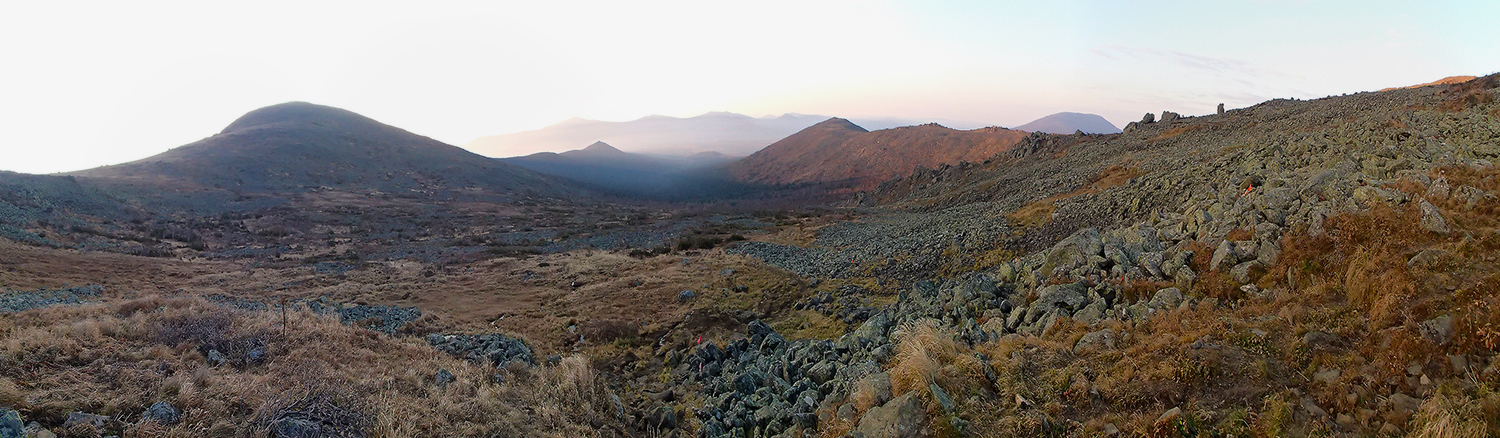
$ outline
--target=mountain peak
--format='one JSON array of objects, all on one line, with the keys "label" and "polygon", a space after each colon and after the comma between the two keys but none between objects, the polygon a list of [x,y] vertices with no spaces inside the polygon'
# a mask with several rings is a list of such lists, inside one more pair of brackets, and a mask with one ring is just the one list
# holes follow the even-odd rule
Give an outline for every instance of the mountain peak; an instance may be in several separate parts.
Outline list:
[{"label": "mountain peak", "polygon": [[621,152],[620,150],[602,141],[596,141],[596,142],[588,146],[583,149],[584,151],[601,152]]},{"label": "mountain peak", "polygon": [[561,155],[568,156],[584,156],[597,158],[604,157],[626,157],[631,155],[602,141],[597,141],[582,149],[563,152]]},{"label": "mountain peak", "polygon": [[1070,112],[1059,112],[1038,119],[1023,125],[1015,127],[1016,130],[1032,132],[1042,132],[1054,134],[1072,134],[1079,131],[1092,134],[1110,134],[1122,132],[1119,128],[1100,116],[1093,114]]},{"label": "mountain peak", "polygon": [[379,125],[376,121],[350,111],[338,108],[298,101],[294,101],[265,107],[250,111],[237,119],[222,130],[221,134],[269,125],[289,123],[316,123],[328,125],[361,124]]},{"label": "mountain peak", "polygon": [[521,188],[536,189],[538,193],[569,193],[572,189],[550,178],[506,164],[371,119],[347,110],[302,102],[290,102],[252,110],[228,125],[221,133],[142,160],[72,173],[79,176],[131,181],[151,186],[180,188],[191,191],[232,191],[242,193],[294,193],[316,186],[403,193],[419,187],[429,191],[437,188],[484,187],[503,194]]},{"label": "mountain peak", "polygon": [[860,132],[867,132],[869,131],[847,119],[836,117],[832,117],[824,121],[818,123],[809,128],[849,130]]}]

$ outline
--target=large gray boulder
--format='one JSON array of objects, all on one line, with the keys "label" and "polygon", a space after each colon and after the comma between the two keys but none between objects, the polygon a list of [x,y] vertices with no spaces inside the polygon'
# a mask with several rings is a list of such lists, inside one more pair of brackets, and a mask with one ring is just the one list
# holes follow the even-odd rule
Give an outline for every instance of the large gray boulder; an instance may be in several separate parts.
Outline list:
[{"label": "large gray boulder", "polygon": [[1082,354],[1087,352],[1098,351],[1115,348],[1115,336],[1113,331],[1109,329],[1105,329],[1089,333],[1080,338],[1073,348],[1074,354]]},{"label": "large gray boulder", "polygon": [[71,430],[76,427],[87,425],[98,431],[103,431],[112,421],[110,417],[82,412],[74,412],[69,414],[62,426],[63,430]]},{"label": "large gray boulder", "polygon": [[1133,266],[1143,253],[1162,251],[1163,247],[1157,236],[1158,230],[1143,224],[1139,224],[1129,227],[1115,230],[1105,233],[1102,237],[1104,249],[1107,257],[1112,248],[1124,256],[1122,260],[1109,257],[1117,264],[1125,266]]},{"label": "large gray boulder", "polygon": [[1177,308],[1181,304],[1183,297],[1181,290],[1175,287],[1169,287],[1157,291],[1147,305],[1153,308],[1165,310],[1171,310]]},{"label": "large gray boulder", "polygon": [[1420,199],[1419,204],[1422,215],[1420,221],[1421,226],[1425,229],[1436,233],[1445,234],[1449,233],[1450,229],[1440,211],[1425,199]]},{"label": "large gray boulder", "polygon": [[1088,266],[1104,261],[1102,254],[1104,247],[1101,237],[1097,229],[1093,228],[1085,228],[1079,230],[1056,244],[1047,253],[1046,259],[1041,268],[1041,273],[1048,277],[1070,271],[1080,267]]},{"label": "large gray boulder", "polygon": [[867,438],[921,438],[933,436],[927,425],[926,411],[921,402],[912,392],[895,398],[881,406],[872,408],[863,415],[856,430]]},{"label": "large gray boulder", "polygon": [[1176,288],[1183,290],[1190,290],[1198,278],[1198,275],[1188,266],[1182,266],[1176,270],[1176,272],[1173,278]]},{"label": "large gray boulder", "polygon": [[1440,200],[1445,199],[1450,195],[1452,189],[1445,177],[1439,177],[1430,184],[1426,193],[1426,197]]},{"label": "large gray boulder", "polygon": [[1216,272],[1225,272],[1239,263],[1239,252],[1235,246],[1235,242],[1227,240],[1223,240],[1219,245],[1214,252],[1210,260],[1209,269]]},{"label": "large gray boulder", "polygon": [[875,314],[853,331],[844,337],[855,342],[863,341],[873,345],[885,343],[892,323],[891,319],[883,312]]},{"label": "large gray boulder", "polygon": [[170,426],[181,422],[182,416],[182,411],[166,401],[159,401],[149,407],[147,411],[142,415],[143,419],[150,421],[154,421],[161,425]]},{"label": "large gray boulder", "polygon": [[1451,341],[1454,331],[1453,316],[1446,314],[1441,316],[1425,321],[1420,324],[1420,332],[1424,338],[1438,345],[1445,345]]},{"label": "large gray boulder", "polygon": [[1266,272],[1266,267],[1258,260],[1250,260],[1236,265],[1231,270],[1231,277],[1240,284],[1248,284],[1253,282]]},{"label": "large gray boulder", "polygon": [[24,437],[24,426],[21,418],[19,412],[9,409],[0,409],[0,438],[20,438]]},{"label": "large gray boulder", "polygon": [[1038,297],[1030,306],[1038,312],[1044,312],[1056,308],[1066,310],[1069,314],[1080,309],[1088,303],[1087,294],[1088,290],[1085,284],[1079,282],[1077,283],[1047,286],[1037,291]]}]

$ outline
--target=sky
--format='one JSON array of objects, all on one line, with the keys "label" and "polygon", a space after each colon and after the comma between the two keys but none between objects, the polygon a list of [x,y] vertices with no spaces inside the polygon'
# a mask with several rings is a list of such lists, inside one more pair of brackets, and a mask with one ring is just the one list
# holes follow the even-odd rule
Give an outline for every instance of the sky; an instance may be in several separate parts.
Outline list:
[{"label": "sky", "polygon": [[652,114],[685,117],[721,110],[759,116],[799,113],[845,117],[963,121],[954,127],[1015,126],[1058,111],[1096,113],[1120,127],[1148,112],[1211,113],[1219,102],[1236,109],[1274,98],[1313,98],[1429,82],[1452,75],[1482,75],[1500,71],[1499,2],[1487,0],[1434,2],[1277,0],[1117,1],[590,1],[411,2],[274,0],[253,2],[4,2],[0,11],[0,170],[45,174],[138,160],[215,134],[244,112],[289,100],[342,107],[419,134],[460,146],[477,137],[539,128],[573,117],[622,122]]}]

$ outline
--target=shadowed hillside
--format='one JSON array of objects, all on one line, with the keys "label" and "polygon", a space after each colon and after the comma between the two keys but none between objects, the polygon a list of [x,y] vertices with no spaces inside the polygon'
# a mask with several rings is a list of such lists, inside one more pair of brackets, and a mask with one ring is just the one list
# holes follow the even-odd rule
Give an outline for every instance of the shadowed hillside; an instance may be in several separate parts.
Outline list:
[{"label": "shadowed hillside", "polygon": [[[0,404],[0,436],[249,437],[537,436],[542,437],[1466,437],[1500,435],[1500,74],[1465,82],[1305,100],[1278,99],[1213,115],[1149,117],[1117,134],[1051,134],[994,128],[960,131],[932,125],[869,132],[848,120],[831,118],[740,162],[699,172],[758,181],[694,205],[612,198],[518,196],[495,191],[466,165],[549,182],[556,177],[473,159],[345,112],[314,106],[251,114],[210,140],[226,145],[129,165],[148,170],[102,178],[0,174]],[[529,162],[643,171],[660,162],[598,143],[582,150],[531,156]],[[282,204],[206,214],[143,200],[199,193],[230,194],[217,208],[267,198]],[[195,172],[212,164],[257,171],[260,193],[213,187],[214,175]],[[870,181],[884,181],[833,206],[818,202]],[[348,175],[350,162],[378,170]],[[388,196],[376,183],[407,191]]]},{"label": "shadowed hillside", "polygon": [[475,189],[504,196],[532,193],[556,196],[578,191],[567,184],[369,119],[346,110],[295,101],[259,109],[240,117],[217,135],[139,161],[70,173],[110,184],[190,191],[225,191],[239,194],[295,192],[322,187],[376,191],[397,196],[427,196],[434,193]]},{"label": "shadowed hillside", "polygon": [[501,161],[538,172],[574,180],[609,192],[637,196],[680,198],[687,194],[710,195],[702,190],[705,184],[721,185],[728,182],[704,174],[698,170],[730,162],[736,158],[713,152],[705,152],[685,157],[642,154],[623,152],[604,142],[596,142],[586,148],[559,153],[543,152],[522,157],[506,158]]}]

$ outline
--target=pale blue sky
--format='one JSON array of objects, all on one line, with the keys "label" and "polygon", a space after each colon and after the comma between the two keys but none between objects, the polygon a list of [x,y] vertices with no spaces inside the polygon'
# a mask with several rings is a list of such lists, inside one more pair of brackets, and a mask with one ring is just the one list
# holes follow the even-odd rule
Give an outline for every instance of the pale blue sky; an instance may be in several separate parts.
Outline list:
[{"label": "pale blue sky", "polygon": [[964,120],[972,126],[1014,126],[1060,110],[1096,113],[1121,126],[1147,112],[1211,113],[1217,103],[1239,108],[1277,97],[1311,98],[1427,82],[1451,75],[1480,75],[1500,71],[1500,2],[1255,1],[766,1],[751,2],[264,2],[233,4],[214,2],[6,2],[0,12],[0,169],[38,173],[73,170],[138,159],[208,136],[250,109],[296,99],[341,107],[456,145],[480,136],[537,128],[571,117],[625,121],[651,114],[691,116],[710,111],[732,111],[759,116],[794,112],[847,117]]}]

